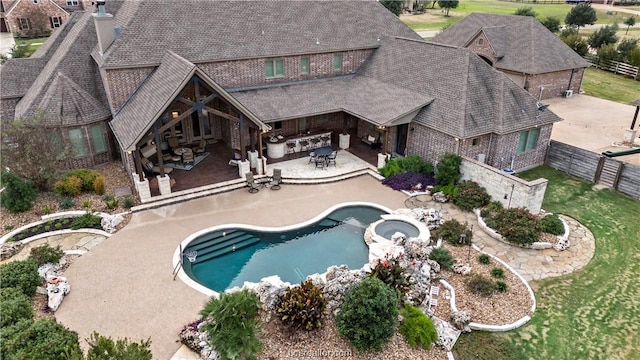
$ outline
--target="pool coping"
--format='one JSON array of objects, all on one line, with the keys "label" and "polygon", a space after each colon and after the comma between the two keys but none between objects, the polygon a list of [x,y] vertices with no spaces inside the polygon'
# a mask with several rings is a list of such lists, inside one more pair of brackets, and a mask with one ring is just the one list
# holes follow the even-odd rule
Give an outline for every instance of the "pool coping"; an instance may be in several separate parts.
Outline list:
[{"label": "pool coping", "polygon": [[[310,225],[325,217],[332,212],[341,208],[353,206],[369,206],[377,208],[388,213],[387,215],[392,214],[393,210],[383,205],[371,202],[356,201],[358,202],[345,202],[334,205],[321,212],[316,216],[306,221],[291,225],[280,227],[269,227],[235,223],[219,225],[214,226],[203,229],[192,234],[180,242],[179,246],[175,250],[172,259],[172,264],[175,274],[175,269],[179,269],[176,275],[184,284],[205,295],[211,297],[219,297],[219,293],[200,284],[191,278],[184,270],[181,263],[181,250],[186,248],[189,243],[200,236],[210,232],[226,228],[234,227],[257,231],[274,232],[294,230],[295,229]],[[277,275],[276,273],[265,277]]]}]

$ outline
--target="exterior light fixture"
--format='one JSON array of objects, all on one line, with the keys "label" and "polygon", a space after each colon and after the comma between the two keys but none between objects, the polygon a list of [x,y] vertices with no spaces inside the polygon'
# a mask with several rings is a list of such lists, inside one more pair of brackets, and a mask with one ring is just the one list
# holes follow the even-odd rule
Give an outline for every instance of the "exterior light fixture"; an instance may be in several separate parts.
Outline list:
[{"label": "exterior light fixture", "polygon": [[170,114],[172,114],[172,118],[175,119],[179,117],[179,113],[178,111],[174,111]]}]

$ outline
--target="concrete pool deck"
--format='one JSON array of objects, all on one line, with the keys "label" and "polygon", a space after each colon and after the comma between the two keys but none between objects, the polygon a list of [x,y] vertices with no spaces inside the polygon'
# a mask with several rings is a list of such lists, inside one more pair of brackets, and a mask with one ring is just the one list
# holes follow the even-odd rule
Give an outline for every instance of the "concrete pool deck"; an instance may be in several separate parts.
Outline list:
[{"label": "concrete pool deck", "polygon": [[280,191],[264,190],[252,195],[243,189],[135,213],[127,226],[74,262],[64,273],[73,288],[56,313],[56,318],[63,324],[78,333],[82,343],[94,331],[113,338],[128,338],[134,341],[151,337],[154,358],[167,359],[172,357],[180,347],[179,332],[184,325],[196,319],[208,298],[179,280],[173,281],[171,257],[181,241],[194,232],[211,226],[232,223],[240,223],[274,227],[295,224],[314,217],[331,206],[342,202],[357,201],[375,202],[393,209],[403,207],[406,195],[382,185],[371,176],[365,175],[339,182],[311,185],[283,185]]}]

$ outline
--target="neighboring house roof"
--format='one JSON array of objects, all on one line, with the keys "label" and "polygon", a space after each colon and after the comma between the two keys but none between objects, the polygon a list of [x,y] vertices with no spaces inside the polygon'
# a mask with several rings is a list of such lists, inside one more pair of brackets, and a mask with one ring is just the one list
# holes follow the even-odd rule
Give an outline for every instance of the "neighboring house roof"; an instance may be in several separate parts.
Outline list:
[{"label": "neighboring house roof", "polygon": [[[16,118],[32,116],[43,109],[52,114],[52,110],[45,107],[54,103],[52,98],[57,96],[51,87],[63,86],[69,89],[76,89],[67,94],[77,94],[83,99],[91,98],[92,106],[102,106],[107,111],[98,111],[94,109],[86,114],[94,115],[85,118],[81,117],[74,117],[71,110],[56,114],[70,117],[61,119],[54,117],[48,117],[49,125],[59,125],[61,120],[64,125],[88,123],[109,118],[110,113],[106,105],[106,94],[99,76],[98,70],[89,54],[97,42],[95,30],[91,14],[87,12],[74,12],[68,24],[68,31],[47,62],[16,107],[15,114]],[[94,118],[100,114],[105,114],[102,119]],[[66,77],[64,81],[59,80],[61,75]],[[87,111],[86,107],[82,106],[83,110],[77,111]]]},{"label": "neighboring house roof", "polygon": [[[388,34],[421,39],[418,35],[401,22],[395,16],[376,1],[214,1],[186,0],[182,1],[136,1],[130,11],[135,13],[126,24],[121,24],[122,32],[104,54],[104,66],[109,68],[160,64],[162,53],[158,49],[169,50],[194,63],[263,57],[272,57],[299,54],[326,52],[375,47],[381,34]],[[116,21],[122,15],[118,12],[115,16]]]},{"label": "neighboring house roof", "polygon": [[146,134],[153,124],[166,110],[184,88],[190,79],[196,74],[200,77],[219,94],[224,98],[231,101],[233,105],[264,129],[269,128],[240,104],[236,102],[220,87],[204,74],[198,70],[197,66],[172,52],[167,50],[159,67],[150,74],[136,91],[129,99],[110,123],[112,129],[117,140],[123,149],[130,151],[134,150],[138,141]]},{"label": "neighboring house roof", "polygon": [[406,89],[415,96],[426,96],[436,99],[421,110],[414,120],[451,136],[462,138],[467,138],[490,133],[504,134],[558,121],[561,119],[548,110],[539,112],[536,99],[523,89],[519,87],[504,74],[489,66],[479,57],[467,49],[402,38],[390,38],[384,40],[361,70],[359,75],[374,78],[383,83]]},{"label": "neighboring house roof", "polygon": [[231,94],[265,122],[269,122],[316,115],[340,111],[344,111],[378,125],[390,125],[408,114],[421,108],[431,102],[433,98],[420,94],[415,94],[406,89],[363,76],[347,76],[337,78],[275,86],[264,87],[256,89],[236,91],[230,90]]},{"label": "neighboring house roof", "polygon": [[481,32],[487,35],[487,39],[496,53],[498,60],[494,64],[496,68],[532,74],[544,73],[577,68],[587,67],[588,63],[534,18],[527,16],[507,15],[472,13],[435,36],[431,41],[461,47],[465,46]]}]

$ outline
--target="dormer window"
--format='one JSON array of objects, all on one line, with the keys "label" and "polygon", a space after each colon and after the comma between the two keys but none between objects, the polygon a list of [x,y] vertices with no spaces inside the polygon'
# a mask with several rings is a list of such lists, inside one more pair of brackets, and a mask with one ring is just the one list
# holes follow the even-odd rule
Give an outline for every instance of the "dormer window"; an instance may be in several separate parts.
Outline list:
[{"label": "dormer window", "polygon": [[483,45],[484,41],[484,40],[483,38],[479,38],[478,40],[478,44],[481,45]]},{"label": "dormer window", "polygon": [[39,0],[33,0],[34,5],[35,4],[39,4]]},{"label": "dormer window", "polygon": [[79,4],[78,0],[66,0],[66,5],[69,6],[78,6]]}]

